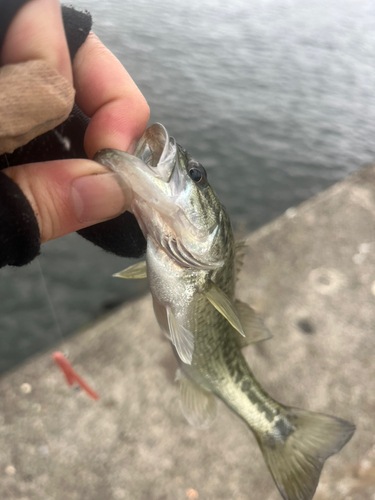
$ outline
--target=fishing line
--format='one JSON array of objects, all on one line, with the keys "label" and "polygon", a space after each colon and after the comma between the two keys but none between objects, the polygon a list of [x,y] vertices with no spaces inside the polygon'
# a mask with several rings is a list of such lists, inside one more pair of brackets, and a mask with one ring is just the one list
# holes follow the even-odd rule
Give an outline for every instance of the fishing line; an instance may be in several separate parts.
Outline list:
[{"label": "fishing line", "polygon": [[36,259],[44,289],[52,316],[54,320],[55,329],[60,340],[65,344],[64,353],[68,357],[68,351],[66,347],[66,343],[57,315],[56,310],[53,303],[52,298],[49,292],[47,284],[42,267],[40,261],[38,256]]},{"label": "fishing line", "polygon": [[[54,320],[55,328],[57,332],[59,339],[64,343],[66,342],[63,335],[62,331],[51,296],[49,292],[46,280],[43,271],[39,258],[37,257],[36,259],[44,289],[52,316]],[[5,160],[8,168],[10,168],[9,162],[7,157],[7,153],[4,153]],[[65,347],[64,351],[67,356],[68,353]]]},{"label": "fishing line", "polygon": [[[57,332],[59,339],[64,343],[66,342],[63,335],[62,331],[56,312],[51,296],[49,292],[47,284],[43,271],[39,258],[38,256],[36,259],[44,289],[52,316],[54,320],[55,328]],[[4,155],[8,169],[10,167],[6,152],[4,154]],[[66,347],[64,350],[65,355],[68,355]]]}]

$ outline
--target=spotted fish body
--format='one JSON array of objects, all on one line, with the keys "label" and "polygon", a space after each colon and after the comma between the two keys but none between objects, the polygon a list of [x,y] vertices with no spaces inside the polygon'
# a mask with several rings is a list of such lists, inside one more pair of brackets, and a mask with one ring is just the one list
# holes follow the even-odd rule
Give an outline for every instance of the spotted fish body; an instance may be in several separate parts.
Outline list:
[{"label": "spotted fish body", "polygon": [[312,500],[324,462],[330,456],[340,450],[353,434],[355,426],[343,420],[282,405],[269,396],[255,379],[241,352],[243,346],[270,337],[261,321],[249,306],[235,299],[234,293],[239,245],[235,243],[229,217],[208,183],[205,169],[171,138],[161,124],[155,124],[146,131],[137,148],[134,156],[115,150],[103,150],[96,155],[95,160],[124,175],[133,192],[131,210],[139,223],[147,242],[146,264],[138,264],[116,275],[125,278],[139,278],[148,277],[153,299],[155,314],[162,329],[171,342],[180,367],[179,375],[182,409],[187,420],[196,427],[207,428],[216,416],[216,396],[245,421],[254,434],[278,489],[285,500]]}]

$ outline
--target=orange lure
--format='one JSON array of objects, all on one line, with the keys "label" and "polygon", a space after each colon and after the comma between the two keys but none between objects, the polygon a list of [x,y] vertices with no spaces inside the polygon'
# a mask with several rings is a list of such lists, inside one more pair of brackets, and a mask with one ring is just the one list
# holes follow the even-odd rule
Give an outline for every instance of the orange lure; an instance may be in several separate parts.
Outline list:
[{"label": "orange lure", "polygon": [[72,386],[76,382],[92,399],[97,400],[99,399],[99,395],[81,378],[73,368],[69,362],[65,357],[62,352],[53,352],[53,359],[62,371],[64,374],[67,381],[68,385]]}]

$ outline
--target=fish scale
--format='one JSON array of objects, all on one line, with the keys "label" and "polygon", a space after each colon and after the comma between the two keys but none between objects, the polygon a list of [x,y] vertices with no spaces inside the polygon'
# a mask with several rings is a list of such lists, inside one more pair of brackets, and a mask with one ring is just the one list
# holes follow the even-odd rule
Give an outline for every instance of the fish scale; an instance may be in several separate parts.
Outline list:
[{"label": "fish scale", "polygon": [[207,175],[202,165],[191,157],[160,124],[153,124],[145,133],[137,147],[134,156],[115,150],[103,150],[93,158],[116,172],[122,173],[131,187],[133,197],[130,209],[137,219],[147,241],[146,263],[133,266],[115,275],[124,278],[148,278],[152,295],[155,314],[160,326],[171,342],[180,367],[178,374],[182,410],[189,423],[200,428],[208,428],[216,414],[216,396],[220,399],[247,424],[255,436],[270,472],[281,495],[286,500],[311,500],[315,492],[325,460],[344,446],[354,433],[355,426],[339,418],[285,406],[270,397],[254,377],[241,351],[242,346],[271,337],[263,323],[250,306],[235,300],[234,288],[240,259],[236,259],[236,251],[243,251],[242,243],[236,246],[229,218],[207,180]]}]

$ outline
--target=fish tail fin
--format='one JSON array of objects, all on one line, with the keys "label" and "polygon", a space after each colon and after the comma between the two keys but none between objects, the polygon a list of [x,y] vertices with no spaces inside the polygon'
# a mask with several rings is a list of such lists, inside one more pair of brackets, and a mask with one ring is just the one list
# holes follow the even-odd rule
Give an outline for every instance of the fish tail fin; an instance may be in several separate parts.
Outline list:
[{"label": "fish tail fin", "polygon": [[330,416],[288,407],[284,407],[284,409],[276,419],[272,432],[265,436],[256,435],[259,444],[268,467],[282,496],[286,500],[311,500],[317,487],[321,471],[326,459],[337,452],[349,441],[355,430],[355,426],[347,421]]}]

